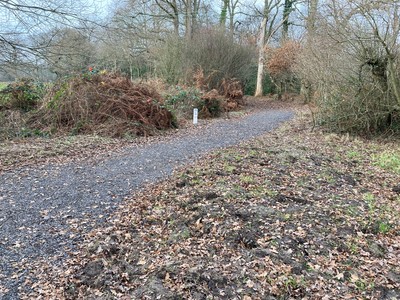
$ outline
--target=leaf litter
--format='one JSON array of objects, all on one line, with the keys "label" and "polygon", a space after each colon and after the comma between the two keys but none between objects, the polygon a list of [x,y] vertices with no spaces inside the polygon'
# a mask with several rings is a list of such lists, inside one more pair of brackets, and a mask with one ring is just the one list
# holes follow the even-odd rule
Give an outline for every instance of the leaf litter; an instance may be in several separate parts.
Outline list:
[{"label": "leaf litter", "polygon": [[46,299],[400,299],[400,225],[399,221],[400,197],[398,190],[400,175],[373,164],[373,157],[390,147],[400,150],[398,144],[386,144],[333,134],[326,134],[319,130],[311,131],[311,126],[300,116],[294,121],[250,142],[215,152],[193,166],[176,171],[174,176],[161,183],[150,185],[125,200],[104,226],[91,231],[67,260],[53,260],[31,262],[25,284],[27,288],[21,299],[41,298]]}]

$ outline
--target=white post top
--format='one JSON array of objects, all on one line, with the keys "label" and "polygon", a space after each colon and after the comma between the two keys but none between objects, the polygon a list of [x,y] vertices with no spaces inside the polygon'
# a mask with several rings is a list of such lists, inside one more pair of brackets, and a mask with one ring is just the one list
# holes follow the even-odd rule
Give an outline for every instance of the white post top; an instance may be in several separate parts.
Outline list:
[{"label": "white post top", "polygon": [[199,109],[195,108],[193,110],[193,123],[195,126],[198,122],[198,110]]}]

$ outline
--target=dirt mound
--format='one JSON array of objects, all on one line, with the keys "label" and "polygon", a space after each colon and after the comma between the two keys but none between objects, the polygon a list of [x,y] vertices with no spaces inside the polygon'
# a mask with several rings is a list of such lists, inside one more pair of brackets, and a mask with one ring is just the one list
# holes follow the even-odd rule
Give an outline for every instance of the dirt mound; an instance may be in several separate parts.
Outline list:
[{"label": "dirt mound", "polygon": [[85,74],[57,82],[52,89],[46,96],[43,104],[35,118],[34,123],[40,126],[62,131],[67,130],[74,134],[81,133],[94,133],[102,135],[117,137],[125,135],[152,135],[155,131],[174,127],[175,123],[173,115],[159,104],[164,101],[159,93],[149,86],[142,84],[134,84],[129,79],[118,74],[112,73],[108,74]]}]

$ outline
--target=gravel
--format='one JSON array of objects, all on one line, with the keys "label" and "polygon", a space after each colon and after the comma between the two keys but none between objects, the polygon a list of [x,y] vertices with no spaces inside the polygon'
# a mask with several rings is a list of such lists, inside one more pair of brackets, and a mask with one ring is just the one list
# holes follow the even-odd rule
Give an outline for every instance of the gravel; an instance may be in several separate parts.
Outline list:
[{"label": "gravel", "polygon": [[193,131],[186,134],[141,146],[131,146],[108,157],[63,165],[51,164],[16,169],[0,175],[0,299],[19,299],[18,291],[23,288],[28,266],[34,261],[58,258],[54,263],[60,263],[68,256],[68,252],[73,250],[75,245],[83,240],[83,234],[102,222],[116,209],[123,199],[129,196],[134,190],[147,183],[152,183],[170,176],[175,168],[196,160],[209,151],[234,145],[260,135],[275,128],[282,122],[292,118],[293,112],[286,110],[273,110],[254,113],[244,118],[215,122],[201,130]]}]

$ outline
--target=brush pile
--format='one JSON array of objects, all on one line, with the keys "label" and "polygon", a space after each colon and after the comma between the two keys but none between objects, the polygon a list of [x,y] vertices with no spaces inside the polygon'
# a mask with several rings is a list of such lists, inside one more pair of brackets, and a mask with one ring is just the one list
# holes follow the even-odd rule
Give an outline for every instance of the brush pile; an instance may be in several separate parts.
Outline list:
[{"label": "brush pile", "polygon": [[73,134],[97,134],[114,137],[144,135],[153,135],[156,131],[170,128],[175,126],[175,121],[171,112],[161,106],[163,100],[159,93],[149,86],[142,84],[134,84],[127,78],[115,73],[105,74],[85,74],[57,82],[45,98],[42,106],[34,118],[35,125],[59,132],[65,130]]},{"label": "brush pile", "polygon": [[237,110],[244,105],[243,93],[243,89],[240,81],[234,78],[224,78],[219,85],[219,89],[209,89],[211,79],[214,74],[212,73],[207,76],[204,75],[204,70],[200,68],[194,72],[193,77],[195,87],[203,92],[201,99],[204,103],[203,107],[201,109],[201,117],[207,118],[210,117],[218,117],[223,112],[227,112]]},{"label": "brush pile", "polygon": [[222,83],[221,84],[221,92],[220,92],[226,100],[226,110],[229,111],[235,110],[243,106],[244,104],[243,93],[243,89],[241,84],[239,80],[238,80],[234,78],[230,79],[223,79]]}]

